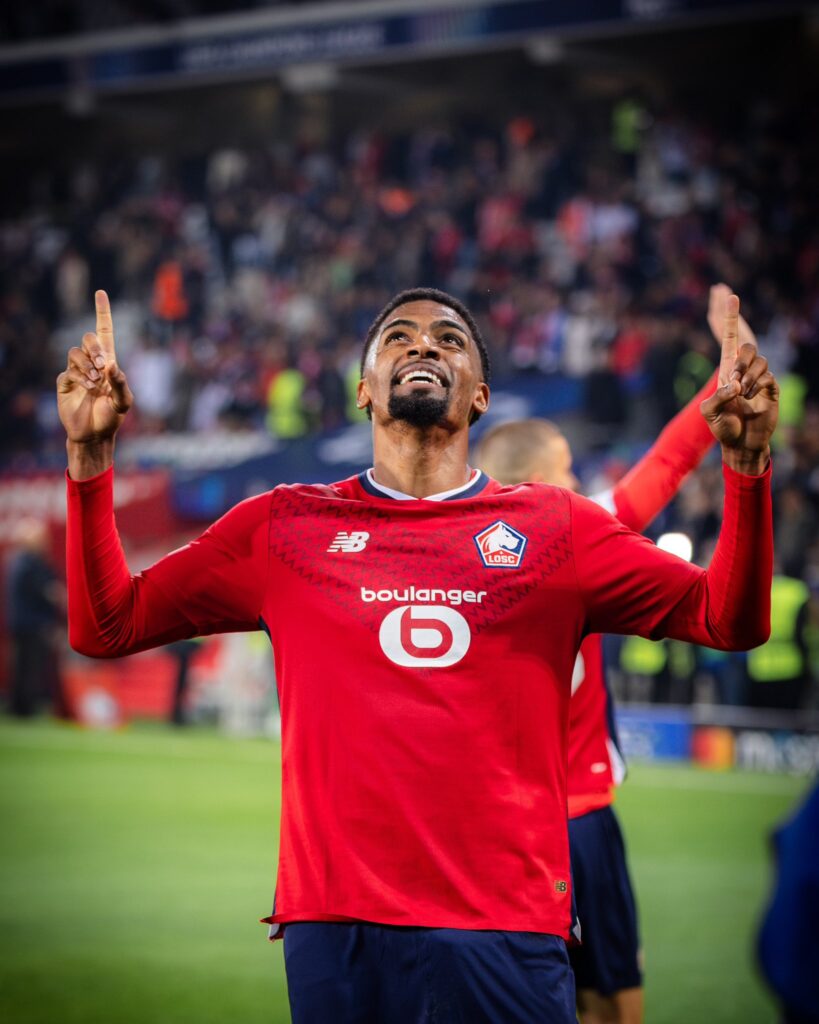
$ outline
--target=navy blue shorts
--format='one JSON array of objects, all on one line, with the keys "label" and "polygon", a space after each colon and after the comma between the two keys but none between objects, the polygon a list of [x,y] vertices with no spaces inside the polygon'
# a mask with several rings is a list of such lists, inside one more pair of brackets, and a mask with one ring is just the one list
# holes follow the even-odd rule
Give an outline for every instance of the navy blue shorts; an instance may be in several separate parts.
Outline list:
[{"label": "navy blue shorts", "polygon": [[570,948],[570,957],[578,989],[590,989],[608,997],[619,990],[642,986],[640,947],[635,899],[628,871],[624,844],[619,824],[612,808],[607,807],[569,820],[569,836],[575,900],[582,933],[582,945]]},{"label": "navy blue shorts", "polygon": [[553,935],[524,932],[478,931],[383,926],[365,923],[304,923],[289,923],[284,930],[284,955],[293,1024],[481,1024],[575,1024],[575,983],[563,939]]}]

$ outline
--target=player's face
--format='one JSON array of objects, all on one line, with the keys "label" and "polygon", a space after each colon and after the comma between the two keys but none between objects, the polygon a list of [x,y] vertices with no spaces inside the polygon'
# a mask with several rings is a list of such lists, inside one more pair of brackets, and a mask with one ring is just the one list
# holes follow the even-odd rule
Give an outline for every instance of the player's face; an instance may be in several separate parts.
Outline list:
[{"label": "player's face", "polygon": [[359,402],[362,407],[370,407],[376,423],[402,420],[419,427],[443,426],[456,429],[467,425],[475,412],[482,413],[488,406],[489,391],[482,379],[480,356],[467,325],[453,309],[428,299],[399,305],[388,317],[370,348],[359,388]]}]

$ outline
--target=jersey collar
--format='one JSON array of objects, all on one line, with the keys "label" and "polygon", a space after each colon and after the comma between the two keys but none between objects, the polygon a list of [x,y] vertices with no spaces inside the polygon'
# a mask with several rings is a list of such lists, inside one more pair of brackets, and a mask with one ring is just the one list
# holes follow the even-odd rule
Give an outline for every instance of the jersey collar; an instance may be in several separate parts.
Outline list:
[{"label": "jersey collar", "polygon": [[[468,498],[475,496],[487,486],[489,479],[481,470],[475,469],[467,483],[457,488],[436,494],[427,496],[424,500],[431,501],[444,501]],[[393,489],[377,483],[373,477],[373,472],[371,468],[358,475],[359,483],[366,492],[376,497],[403,501],[412,500],[420,500],[413,496]]]}]

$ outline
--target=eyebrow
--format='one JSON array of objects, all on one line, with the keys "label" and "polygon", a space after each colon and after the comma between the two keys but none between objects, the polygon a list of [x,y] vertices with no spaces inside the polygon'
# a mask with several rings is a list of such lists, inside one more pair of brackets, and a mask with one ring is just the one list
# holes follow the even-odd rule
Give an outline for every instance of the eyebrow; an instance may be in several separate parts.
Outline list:
[{"label": "eyebrow", "polygon": [[435,328],[444,326],[454,328],[464,335],[468,336],[468,331],[462,326],[453,320],[447,319],[442,319],[434,322],[431,326]]},{"label": "eyebrow", "polygon": [[382,333],[398,325],[409,326],[418,329],[419,325],[414,321],[407,319],[400,318],[392,321],[381,329],[381,333]]},{"label": "eyebrow", "polygon": [[[469,336],[467,331],[463,326],[452,320],[448,319],[441,319],[434,322],[430,325],[432,329],[443,327],[449,327],[457,330],[466,336]],[[381,333],[382,333],[396,326],[408,326],[418,330],[420,325],[416,322],[408,319],[398,318],[383,327]]]}]

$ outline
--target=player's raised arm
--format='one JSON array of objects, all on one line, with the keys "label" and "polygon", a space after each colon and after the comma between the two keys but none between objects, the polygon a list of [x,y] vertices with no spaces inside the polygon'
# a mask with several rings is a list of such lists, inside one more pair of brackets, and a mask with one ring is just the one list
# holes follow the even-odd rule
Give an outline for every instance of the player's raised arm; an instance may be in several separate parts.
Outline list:
[{"label": "player's raised arm", "polygon": [[114,657],[198,634],[257,629],[268,564],[267,543],[271,494],[244,501],[194,542],[170,554],[143,573],[131,576],[115,525],[113,505],[113,456],[115,435],[134,399],[116,360],[111,312],[106,292],[96,292],[97,332],[84,334],[81,347],[70,349],[66,370],[57,378],[57,394],[60,418],[66,430],[68,459],[67,564],[69,641],[76,650],[94,657]]},{"label": "player's raised arm", "polygon": [[572,528],[576,537],[583,536],[584,545],[577,545],[577,579],[587,605],[587,631],[632,633],[655,638],[666,636],[728,650],[748,649],[766,641],[770,631],[770,593],[773,553],[769,458],[769,441],[776,423],[778,388],[765,360],[748,341],[739,344],[739,302],[733,295],[728,302],[717,391],[702,403],[702,410],[716,438],[722,442],[725,485],[723,521],[716,550],[707,571],[684,562],[625,529],[603,511],[575,496]]},{"label": "player's raised arm", "polygon": [[[631,529],[642,532],[676,494],[685,478],[700,462],[716,441],[701,411],[702,402],[712,396],[718,386],[718,369],[706,384],[664,428],[651,448],[613,488],[612,503],[617,518]],[[710,287],[707,322],[717,344],[721,346],[725,318],[726,304],[732,293],[727,284],[719,283]],[[738,338],[740,344],[751,344],[755,351],[758,347],[754,333],[741,314],[738,319]]]},{"label": "player's raised arm", "polygon": [[112,315],[107,294],[100,290],[95,293],[96,315],[96,332],[83,334],[81,346],[70,349],[66,369],[57,378],[57,395],[59,415],[67,434],[67,449],[70,477],[75,480],[82,480],[101,473],[112,465],[115,435],[134,400],[124,373],[116,362]]}]

